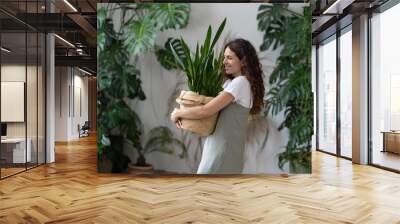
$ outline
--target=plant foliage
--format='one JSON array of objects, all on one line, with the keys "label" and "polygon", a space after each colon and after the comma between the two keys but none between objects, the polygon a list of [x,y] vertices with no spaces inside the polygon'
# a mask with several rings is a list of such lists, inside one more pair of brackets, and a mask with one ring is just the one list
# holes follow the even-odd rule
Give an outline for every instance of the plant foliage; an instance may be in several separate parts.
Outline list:
[{"label": "plant foliage", "polygon": [[[142,125],[139,117],[126,102],[126,100],[145,100],[145,95],[141,87],[140,72],[136,67],[135,61],[138,55],[148,52],[154,47],[156,33],[162,30],[173,28],[182,28],[188,24],[190,8],[189,4],[174,4],[170,3],[156,4],[133,4],[113,3],[97,9],[97,22],[98,30],[97,34],[98,78],[97,108],[98,130],[98,159],[100,163],[105,158],[112,162],[112,172],[124,172],[130,160],[124,153],[124,144],[130,144],[136,149],[141,148],[140,137],[142,133]],[[120,12],[119,20],[115,18],[115,12]]]},{"label": "plant foliage", "polygon": [[313,132],[313,96],[311,86],[311,12],[309,7],[303,7],[303,14],[299,14],[290,10],[287,4],[275,4],[271,5],[261,5],[257,16],[258,24],[258,29],[264,33],[263,42],[259,50],[277,49],[280,45],[282,48],[281,53],[277,61],[277,65],[270,77],[269,82],[271,87],[267,94],[267,98],[265,116],[269,114],[275,115],[284,110],[284,120],[280,126],[279,131],[286,127],[289,131],[289,140],[286,146],[286,151],[279,155],[279,167],[282,168],[285,163],[289,162],[291,172],[311,172],[311,139]]},{"label": "plant foliage", "polygon": [[216,43],[220,37],[226,23],[226,18],[220,25],[214,37],[212,39],[212,29],[209,25],[204,43],[200,46],[197,42],[194,54],[192,53],[188,45],[183,38],[177,39],[169,38],[165,44],[165,49],[157,49],[157,58],[161,65],[167,69],[180,69],[186,73],[188,80],[188,89],[201,95],[215,97],[222,89],[222,81],[223,77],[222,72],[223,52],[216,54],[214,52],[214,48]]},{"label": "plant foliage", "polygon": [[160,126],[150,130],[149,136],[147,141],[144,146],[140,145],[137,146],[137,150],[139,154],[138,161],[137,159],[136,165],[141,166],[147,166],[145,156],[153,152],[159,152],[169,154],[174,154],[175,151],[173,147],[177,145],[181,149],[181,153],[179,155],[180,158],[184,158],[187,157],[187,149],[185,145],[178,139],[174,138],[173,134],[170,129],[164,126]]}]

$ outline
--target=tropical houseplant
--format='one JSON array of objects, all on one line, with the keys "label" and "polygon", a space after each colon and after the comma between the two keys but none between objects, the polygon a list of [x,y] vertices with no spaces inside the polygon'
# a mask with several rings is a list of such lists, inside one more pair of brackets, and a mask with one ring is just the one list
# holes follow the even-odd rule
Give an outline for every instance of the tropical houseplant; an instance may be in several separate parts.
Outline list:
[{"label": "tropical houseplant", "polygon": [[121,172],[125,171],[130,161],[129,157],[123,153],[126,144],[130,145],[136,149],[141,147],[140,138],[142,131],[142,125],[139,117],[127,103],[127,100],[145,100],[145,95],[141,87],[140,72],[136,67],[136,62],[139,55],[147,52],[153,48],[157,32],[167,29],[176,29],[184,27],[188,24],[190,4],[175,4],[171,3],[155,4],[136,4],[112,3],[98,6],[97,24],[98,28],[97,37],[98,77],[97,115],[98,123],[98,168],[100,172],[109,171],[103,169],[106,163],[111,162],[111,172]]},{"label": "tropical houseplant", "polygon": [[283,47],[277,60],[277,65],[270,76],[269,83],[271,86],[267,94],[267,98],[265,116],[269,114],[276,115],[284,110],[284,121],[280,124],[279,131],[286,127],[289,132],[289,138],[285,152],[280,153],[279,158],[279,167],[282,168],[288,161],[291,172],[298,173],[311,173],[311,139],[313,132],[313,97],[311,85],[311,14],[310,7],[304,7],[302,15],[289,9],[287,4],[273,4],[271,5],[261,5],[257,16],[258,24],[258,29],[264,33],[263,43],[260,47],[261,51]]},{"label": "tropical houseplant", "polygon": [[[191,52],[187,44],[182,37],[179,39],[168,39],[164,49],[158,49],[158,59],[164,67],[171,69],[176,68],[184,71],[187,77],[188,89],[191,91],[182,91],[177,100],[181,107],[187,107],[200,105],[208,102],[222,90],[222,82],[223,78],[222,71],[223,52],[215,53],[214,50],[215,45],[221,35],[226,23],[226,18],[220,25],[213,39],[212,38],[212,29],[209,25],[204,43],[200,46],[197,42],[194,54]],[[203,136],[211,134],[214,129],[218,113],[210,117],[198,120],[182,120],[182,128],[196,133]]]},{"label": "tropical houseplant", "polygon": [[140,144],[136,146],[139,155],[137,160],[134,166],[145,167],[151,167],[151,165],[146,163],[146,155],[155,152],[159,152],[169,154],[174,154],[175,150],[174,151],[174,146],[179,146],[182,151],[179,155],[180,158],[185,158],[187,155],[187,151],[186,147],[180,140],[173,137],[173,134],[169,128],[164,126],[160,126],[154,128],[150,130],[147,141],[144,145]]},{"label": "tropical houseplant", "polygon": [[222,70],[223,52],[217,53],[214,52],[214,47],[220,36],[226,24],[226,18],[220,25],[213,39],[211,41],[212,35],[212,29],[209,25],[204,43],[199,47],[198,42],[196,45],[196,49],[194,54],[192,53],[183,38],[180,39],[180,45],[175,41],[171,40],[169,43],[170,45],[170,49],[175,60],[178,68],[185,72],[188,79],[188,86],[189,90],[204,96],[215,97],[222,89],[222,78],[223,80]]}]

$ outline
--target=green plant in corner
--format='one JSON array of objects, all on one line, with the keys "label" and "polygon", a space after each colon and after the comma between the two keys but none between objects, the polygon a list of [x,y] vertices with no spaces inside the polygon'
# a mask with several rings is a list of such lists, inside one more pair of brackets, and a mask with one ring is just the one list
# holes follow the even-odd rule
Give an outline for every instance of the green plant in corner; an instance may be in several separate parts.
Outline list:
[{"label": "green plant in corner", "polygon": [[[140,138],[142,131],[142,125],[139,117],[126,102],[126,100],[145,100],[145,95],[141,86],[140,73],[135,64],[139,55],[147,52],[153,48],[157,31],[173,28],[177,29],[186,26],[189,16],[190,8],[189,4],[174,4],[170,3],[156,4],[134,4],[110,3],[99,7],[97,11],[97,24],[98,28],[97,37],[98,46],[97,50],[98,62],[98,86],[97,103],[98,137],[98,151],[99,171],[101,171],[106,160],[112,162],[111,172],[121,172],[125,171],[130,160],[124,153],[125,144],[129,144],[137,149],[141,147]],[[120,17],[114,16],[118,12]],[[114,22],[119,25],[115,27]]]},{"label": "green plant in corner", "polygon": [[135,165],[145,167],[150,165],[146,163],[146,159],[145,156],[153,152],[159,152],[169,154],[174,154],[174,145],[179,146],[182,151],[179,155],[180,158],[184,158],[187,157],[187,148],[180,140],[173,137],[173,134],[170,129],[164,126],[160,126],[154,128],[150,130],[149,136],[144,146],[142,145],[137,145],[137,149],[139,156]]},{"label": "green plant in corner", "polygon": [[303,7],[303,14],[297,13],[289,9],[287,4],[275,4],[271,5],[261,5],[257,16],[258,24],[258,29],[264,33],[263,42],[259,49],[263,51],[270,48],[275,49],[279,46],[282,46],[281,53],[277,61],[277,65],[270,77],[269,82],[271,87],[267,94],[267,98],[265,116],[269,113],[275,115],[284,110],[284,120],[280,126],[279,131],[286,127],[289,131],[289,140],[286,146],[286,151],[279,155],[279,167],[282,168],[285,163],[289,162],[290,171],[296,173],[311,173],[311,139],[313,132],[313,97],[311,85],[311,12],[309,7]]}]

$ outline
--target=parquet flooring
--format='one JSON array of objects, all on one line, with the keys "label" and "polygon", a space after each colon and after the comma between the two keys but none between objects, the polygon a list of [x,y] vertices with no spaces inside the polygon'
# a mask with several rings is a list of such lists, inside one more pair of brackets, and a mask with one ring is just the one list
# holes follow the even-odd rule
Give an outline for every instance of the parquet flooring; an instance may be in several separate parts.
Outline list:
[{"label": "parquet flooring", "polygon": [[400,223],[400,175],[368,166],[353,165],[351,162],[318,152],[313,152],[313,175],[291,175],[287,177],[279,175],[214,177],[194,176],[179,177],[179,176],[134,177],[127,174],[98,174],[96,170],[96,138],[90,137],[67,144],[56,144],[56,163],[42,166],[18,175],[0,181],[0,223],[175,223],[326,223],[368,223],[375,224]]},{"label": "parquet flooring", "polygon": [[1,173],[2,177],[6,177],[14,174],[25,170],[25,166],[24,168],[18,168],[10,167],[12,168],[6,167],[8,168],[1,168]]}]

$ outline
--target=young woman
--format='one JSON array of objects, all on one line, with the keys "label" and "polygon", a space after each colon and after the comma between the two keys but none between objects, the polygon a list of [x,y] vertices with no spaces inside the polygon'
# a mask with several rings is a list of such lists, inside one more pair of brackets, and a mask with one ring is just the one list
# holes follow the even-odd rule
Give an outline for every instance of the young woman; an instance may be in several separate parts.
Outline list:
[{"label": "young woman", "polygon": [[208,117],[217,112],[220,112],[214,133],[206,138],[203,150],[202,158],[196,174],[241,174],[243,167],[243,163],[247,124],[249,114],[256,114],[260,113],[263,107],[264,85],[262,77],[262,67],[260,63],[255,49],[248,40],[240,39],[236,39],[226,44],[224,50],[223,71],[225,79],[221,93],[207,104],[202,106],[180,109],[175,109],[171,115],[171,120],[180,127],[180,118],[191,119],[199,119]]}]

